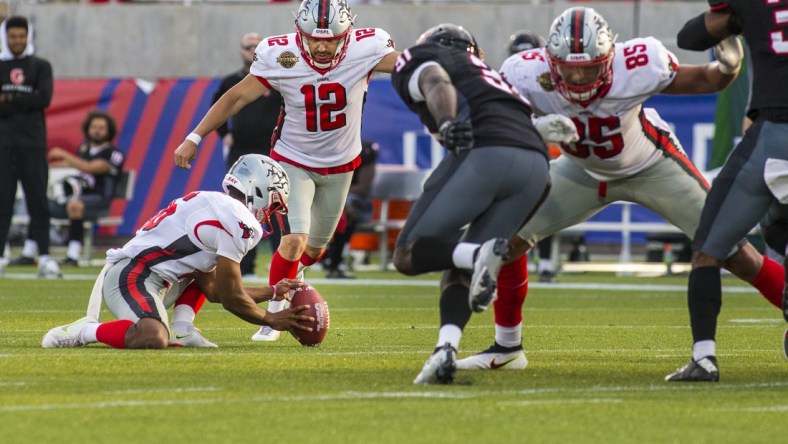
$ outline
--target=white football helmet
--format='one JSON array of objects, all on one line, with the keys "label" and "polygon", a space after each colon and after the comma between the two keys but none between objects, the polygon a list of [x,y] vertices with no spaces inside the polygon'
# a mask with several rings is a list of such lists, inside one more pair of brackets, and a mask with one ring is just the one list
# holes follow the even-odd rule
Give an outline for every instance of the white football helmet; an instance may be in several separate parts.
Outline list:
[{"label": "white football helmet", "polygon": [[245,203],[257,220],[263,225],[270,224],[270,218],[274,213],[286,214],[290,189],[288,176],[280,164],[269,157],[259,154],[247,154],[238,159],[225,176],[222,185],[224,192],[230,194],[230,188],[237,190],[245,196]]},{"label": "white football helmet", "polygon": [[[336,66],[344,57],[349,42],[348,35],[352,29],[355,18],[350,9],[346,0],[304,0],[295,14],[295,24],[298,35],[297,44],[309,64],[322,70],[330,69]],[[321,40],[341,39],[334,55],[330,62],[318,62],[312,56],[309,46],[304,37]]]},{"label": "white football helmet", "polygon": [[612,80],[612,72],[611,68],[614,55],[614,44],[616,38],[604,18],[590,7],[574,7],[563,12],[551,25],[546,45],[551,73],[551,78],[557,89],[566,99],[585,106],[608,88]]}]

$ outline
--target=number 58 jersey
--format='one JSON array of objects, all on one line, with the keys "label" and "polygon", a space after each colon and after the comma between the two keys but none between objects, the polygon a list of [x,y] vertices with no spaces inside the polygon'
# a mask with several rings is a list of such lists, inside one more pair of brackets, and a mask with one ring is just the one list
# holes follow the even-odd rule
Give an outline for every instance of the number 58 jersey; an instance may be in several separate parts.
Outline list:
[{"label": "number 58 jersey", "polygon": [[642,105],[648,98],[658,93],[672,83],[679,68],[676,57],[653,37],[634,39],[614,45],[615,54],[612,65],[612,80],[609,88],[585,107],[567,100],[557,91],[550,78],[550,70],[545,49],[534,49],[513,55],[504,62],[501,71],[507,81],[516,87],[521,94],[528,98],[537,114],[561,114],[571,118],[575,124],[580,138],[578,142],[561,146],[562,152],[580,165],[594,178],[604,181],[630,176],[652,165],[666,153],[684,152],[668,126],[653,109],[644,109]]},{"label": "number 58 jersey", "polygon": [[250,71],[266,87],[281,92],[285,105],[284,121],[280,118],[279,137],[272,149],[272,155],[275,159],[317,169],[330,168],[347,164],[359,156],[361,149],[361,113],[372,70],[386,55],[394,51],[394,45],[388,33],[380,28],[364,28],[351,30],[347,37],[347,47],[342,60],[332,68],[320,69],[307,62],[297,43],[298,35],[294,33],[266,38],[258,45]]}]

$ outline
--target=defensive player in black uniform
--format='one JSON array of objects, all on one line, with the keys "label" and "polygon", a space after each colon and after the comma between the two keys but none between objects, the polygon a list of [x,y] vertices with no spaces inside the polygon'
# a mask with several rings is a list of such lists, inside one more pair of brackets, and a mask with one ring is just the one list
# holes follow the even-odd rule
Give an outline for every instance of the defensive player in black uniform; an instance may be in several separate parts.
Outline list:
[{"label": "defensive player in black uniform", "polygon": [[[456,368],[456,353],[463,330],[473,311],[483,311],[494,299],[497,274],[509,248],[507,241],[538,207],[549,189],[548,164],[545,145],[530,121],[531,107],[501,76],[482,61],[480,50],[471,34],[457,25],[443,24],[427,30],[414,45],[399,56],[392,79],[395,88],[406,104],[449,151],[424,185],[424,192],[411,211],[398,240],[394,255],[394,264],[400,272],[410,275],[442,270],[440,309],[441,325],[436,349],[414,381],[418,384],[452,383]],[[467,229],[459,242],[457,233],[467,224]],[[474,271],[469,285],[470,269]]]},{"label": "defensive player in black uniform", "polygon": [[69,241],[66,257],[63,262],[66,265],[77,265],[84,240],[84,220],[97,218],[108,213],[114,188],[125,161],[125,154],[112,143],[118,130],[114,118],[105,111],[90,111],[82,124],[82,133],[86,141],[79,146],[77,155],[56,146],[49,151],[48,156],[54,167],[70,167],[79,170],[79,175],[67,178],[57,188],[63,190],[55,199],[49,201],[50,212],[53,217],[70,219]]},{"label": "defensive player in black uniform", "polygon": [[30,218],[30,232],[38,247],[39,256],[38,273],[40,277],[60,277],[58,263],[49,257],[49,239],[50,218],[46,193],[48,177],[48,168],[46,158],[46,130],[44,110],[50,105],[53,89],[52,69],[49,62],[33,55],[34,51],[29,24],[25,17],[13,16],[5,20],[0,28],[0,117],[0,276],[8,260],[2,257],[10,226],[18,181],[21,181]]},{"label": "defensive player in black uniform", "polygon": [[[782,2],[737,0],[709,0],[710,10],[687,22],[678,35],[678,46],[684,49],[706,50],[731,34],[743,34],[750,51],[752,66],[752,86],[750,106],[747,115],[753,122],[715,180],[707,197],[699,226],[694,239],[694,254],[688,287],[688,300],[694,345],[692,358],[688,364],[666,377],[667,381],[719,381],[719,372],[715,350],[716,324],[721,305],[720,267],[731,248],[750,231],[769,210],[781,202],[788,202],[788,192],[785,188],[785,177],[788,173],[788,89],[781,86],[788,84],[788,41],[784,40],[788,22],[779,18],[786,7]],[[780,253],[786,253],[784,244]]]}]

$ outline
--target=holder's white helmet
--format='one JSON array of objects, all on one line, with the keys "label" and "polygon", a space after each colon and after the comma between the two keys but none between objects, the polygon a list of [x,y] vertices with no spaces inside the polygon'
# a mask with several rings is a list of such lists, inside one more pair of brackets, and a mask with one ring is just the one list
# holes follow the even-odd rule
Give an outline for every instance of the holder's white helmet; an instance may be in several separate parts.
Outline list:
[{"label": "holder's white helmet", "polygon": [[[295,16],[295,23],[298,34],[297,43],[309,64],[322,70],[330,69],[337,65],[344,57],[348,44],[348,35],[351,31],[355,18],[350,9],[346,0],[303,0]],[[341,39],[334,55],[330,62],[319,62],[314,59],[304,37],[321,40]]]},{"label": "holder's white helmet", "polygon": [[238,159],[225,176],[222,185],[225,192],[229,194],[231,188],[238,190],[245,196],[245,203],[260,224],[270,224],[270,218],[274,213],[286,214],[290,188],[288,176],[280,164],[269,157],[259,154],[247,154]]},{"label": "holder's white helmet", "polygon": [[[590,7],[574,7],[563,12],[551,25],[546,45],[551,72],[551,77],[558,91],[568,100],[585,106],[608,88],[612,80],[611,68],[614,55],[614,44],[616,38],[604,18]],[[580,83],[568,78],[570,71],[576,73],[582,69],[584,82]]]}]

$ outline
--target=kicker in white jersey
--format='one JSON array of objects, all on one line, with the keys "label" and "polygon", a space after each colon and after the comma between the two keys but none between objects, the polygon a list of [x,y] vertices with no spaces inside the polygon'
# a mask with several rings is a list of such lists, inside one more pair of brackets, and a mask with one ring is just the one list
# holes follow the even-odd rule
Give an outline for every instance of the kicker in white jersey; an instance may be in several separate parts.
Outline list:
[{"label": "kicker in white jersey", "polygon": [[[662,155],[664,147],[657,147],[657,143],[666,142],[654,134],[669,132],[669,127],[653,109],[643,109],[642,103],[671,84],[679,68],[676,57],[653,37],[635,39],[615,44],[615,55],[612,66],[612,82],[608,91],[584,107],[567,100],[555,90],[550,78],[550,70],[545,49],[534,49],[513,55],[505,61],[500,71],[513,86],[532,103],[534,110],[539,114],[561,114],[572,118],[577,128],[580,139],[576,144],[562,145],[562,151],[583,167],[593,177],[602,181],[630,176],[654,164]],[[670,134],[671,149],[681,150],[678,141]]]},{"label": "kicker in white jersey", "polygon": [[343,60],[333,68],[322,70],[307,63],[296,42],[298,35],[294,33],[266,38],[258,45],[250,73],[255,76],[267,87],[279,91],[285,99],[285,118],[280,130],[280,136],[274,145],[273,152],[306,167],[327,168],[348,164],[361,153],[360,131],[362,107],[372,69],[388,54],[394,51],[394,45],[388,33],[380,28],[362,28],[352,30],[348,37],[350,40]]},{"label": "kicker in white jersey", "polygon": [[[243,203],[221,192],[200,191],[191,193],[175,200],[147,221],[130,241],[121,248],[109,250],[107,254],[107,263],[115,263],[127,257],[145,259],[146,264],[160,276],[172,283],[196,271],[209,272],[216,267],[218,254],[239,263],[248,251],[256,246],[262,236],[261,226]],[[158,246],[152,250],[151,245]]]}]

